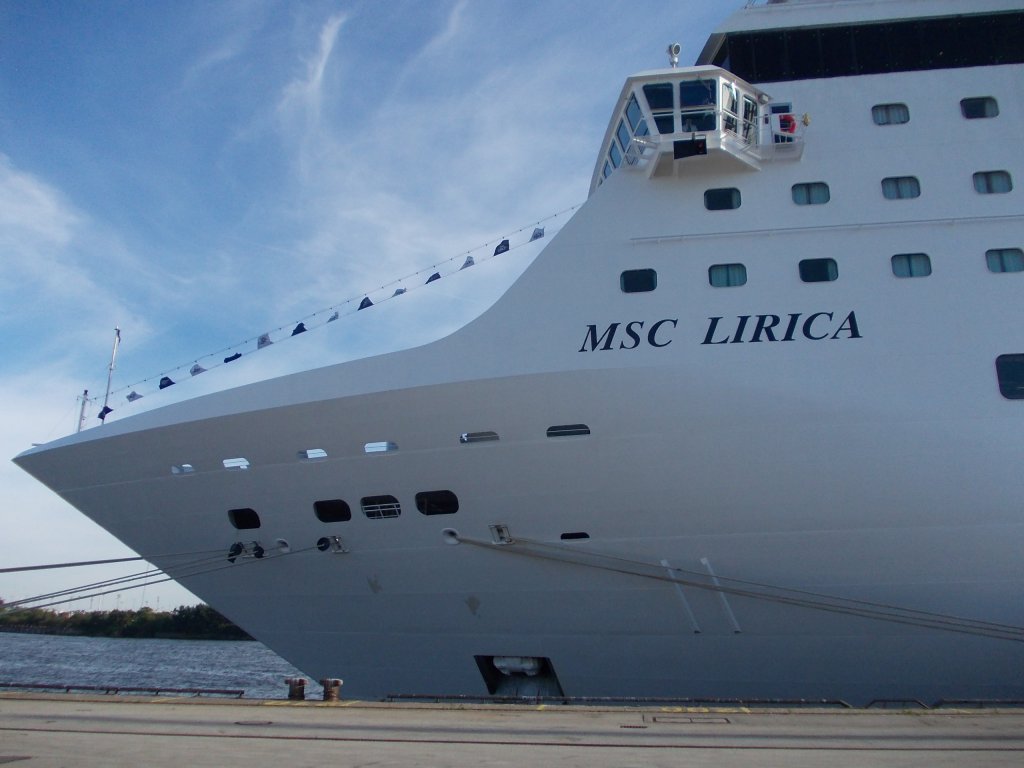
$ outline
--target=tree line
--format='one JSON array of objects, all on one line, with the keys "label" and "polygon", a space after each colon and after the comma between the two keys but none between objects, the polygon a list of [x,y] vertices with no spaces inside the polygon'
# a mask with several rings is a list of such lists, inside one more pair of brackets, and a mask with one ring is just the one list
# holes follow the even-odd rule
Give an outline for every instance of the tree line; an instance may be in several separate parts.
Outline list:
[{"label": "tree line", "polygon": [[250,636],[208,605],[180,606],[171,611],[156,611],[148,606],[136,610],[88,611],[59,612],[38,608],[8,608],[0,601],[0,631],[104,637],[196,639],[239,640],[252,640]]}]

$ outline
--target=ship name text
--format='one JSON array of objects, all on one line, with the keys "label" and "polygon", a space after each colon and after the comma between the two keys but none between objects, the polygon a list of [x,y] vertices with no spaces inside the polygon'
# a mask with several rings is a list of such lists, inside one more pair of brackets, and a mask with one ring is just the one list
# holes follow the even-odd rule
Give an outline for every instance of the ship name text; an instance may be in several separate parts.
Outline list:
[{"label": "ship name text", "polygon": [[[804,339],[815,341],[862,338],[854,310],[845,314],[833,312],[820,311],[812,313],[765,314],[709,317],[701,345],[770,342]],[[635,349],[643,345],[658,348],[666,347],[674,341],[672,334],[678,326],[678,318],[664,318],[649,324],[643,320],[611,323],[603,329],[597,324],[589,324],[579,352]]]}]

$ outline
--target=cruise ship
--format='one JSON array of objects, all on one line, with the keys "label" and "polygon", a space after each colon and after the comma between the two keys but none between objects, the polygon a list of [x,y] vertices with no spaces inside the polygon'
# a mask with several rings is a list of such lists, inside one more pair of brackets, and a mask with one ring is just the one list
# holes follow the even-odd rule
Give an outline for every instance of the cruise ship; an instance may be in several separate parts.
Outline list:
[{"label": "cruise ship", "polygon": [[1024,189],[1024,10],[1018,0],[791,0],[747,3],[712,34],[694,66],[677,66],[678,46],[669,46],[666,68],[634,74],[623,85],[598,152],[588,200],[495,305],[451,336],[414,349],[313,369],[167,405],[32,448],[15,463],[314,679],[341,678],[346,697],[430,696],[871,702],[1024,700]]}]

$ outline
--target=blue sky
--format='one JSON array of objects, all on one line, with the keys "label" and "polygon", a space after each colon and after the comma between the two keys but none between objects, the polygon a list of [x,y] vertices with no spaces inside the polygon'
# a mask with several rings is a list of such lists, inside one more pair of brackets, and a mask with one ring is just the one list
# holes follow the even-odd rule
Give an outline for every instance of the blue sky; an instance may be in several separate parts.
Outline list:
[{"label": "blue sky", "polygon": [[[668,42],[682,43],[681,64],[693,63],[711,29],[741,3],[684,0],[659,8],[576,0],[405,2],[0,1],[0,394],[7,407],[0,459],[74,430],[81,390],[103,393],[114,326],[123,329],[114,389],[140,384],[147,406],[157,406],[163,393],[151,392],[159,374],[267,332],[282,342],[295,321],[369,291],[408,275],[401,287],[419,287],[436,266],[445,279],[348,318],[309,334],[251,356],[228,376],[227,366],[197,378],[217,387],[302,365],[320,364],[418,344],[446,334],[486,308],[534,257],[543,241],[482,262],[502,236],[521,242],[536,222],[584,201],[600,141],[625,76],[665,65]],[[0,567],[129,555],[117,542],[6,460],[0,467]],[[0,597],[9,600],[132,572],[131,567],[0,576]],[[154,587],[95,602],[93,608],[136,607],[141,600],[165,609],[194,599],[180,588]],[[482,263],[453,275],[469,251]],[[564,216],[544,222],[550,235],[561,226]],[[128,412],[120,391],[114,418]]]}]

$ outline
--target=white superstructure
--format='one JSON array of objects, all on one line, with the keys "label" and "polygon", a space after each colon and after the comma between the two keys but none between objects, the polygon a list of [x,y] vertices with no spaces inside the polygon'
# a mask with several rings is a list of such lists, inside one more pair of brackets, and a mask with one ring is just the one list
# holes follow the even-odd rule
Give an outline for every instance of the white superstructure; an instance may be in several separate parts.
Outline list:
[{"label": "white superstructure", "polygon": [[[647,71],[626,80],[600,151],[589,200],[495,307],[454,335],[424,347],[279,378],[158,409],[26,451],[17,463],[310,676],[344,678],[346,696],[535,694],[623,697],[870,700],[1024,699],[1024,251],[1021,136],[1024,123],[1024,13],[1019,2],[992,0],[852,0],[751,4],[713,35],[696,67]],[[224,566],[212,571],[160,553],[219,550]]]}]

